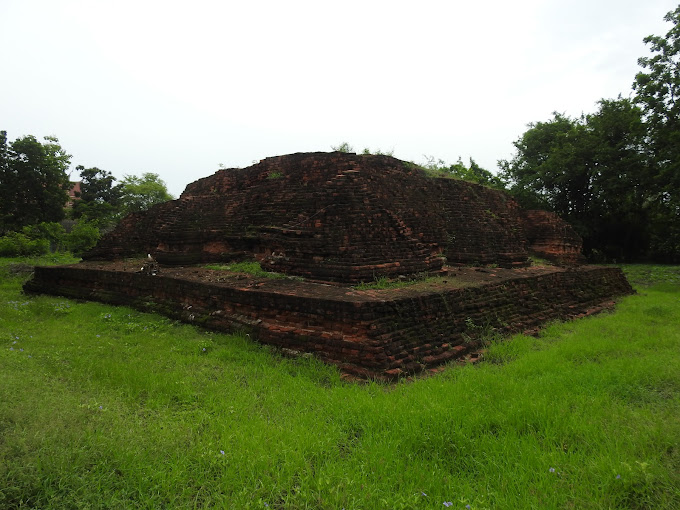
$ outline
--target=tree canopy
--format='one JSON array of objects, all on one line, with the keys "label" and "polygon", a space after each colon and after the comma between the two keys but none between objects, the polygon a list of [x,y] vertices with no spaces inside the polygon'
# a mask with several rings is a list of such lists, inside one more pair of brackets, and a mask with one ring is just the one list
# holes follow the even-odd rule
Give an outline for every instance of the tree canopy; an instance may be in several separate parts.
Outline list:
[{"label": "tree canopy", "polygon": [[586,251],[600,253],[608,258],[624,259],[642,256],[647,248],[648,234],[646,226],[650,193],[646,183],[649,177],[649,168],[642,148],[646,137],[640,109],[627,99],[619,98],[615,100],[600,100],[598,112],[575,119],[555,112],[551,121],[534,123],[515,144],[516,154],[512,160],[500,162],[503,177],[520,203],[526,208],[546,208],[554,211],[571,223],[583,237]]},{"label": "tree canopy", "polygon": [[654,228],[652,241],[660,255],[677,261],[680,257],[680,6],[673,11],[667,13],[664,19],[673,25],[664,37],[651,35],[643,40],[649,45],[652,56],[639,58],[638,63],[644,69],[636,75],[633,87],[636,93],[635,100],[642,108],[648,136],[648,150],[655,174],[648,184],[654,193],[652,224]]},{"label": "tree canopy", "polygon": [[19,230],[24,226],[46,222],[58,221],[64,218],[64,205],[68,199],[69,179],[67,173],[71,157],[60,145],[58,139],[51,137],[45,137],[42,143],[33,136],[23,136],[8,145],[6,131],[0,131],[0,232]]},{"label": "tree canopy", "polygon": [[105,226],[113,221],[117,217],[121,194],[121,189],[119,185],[114,185],[116,178],[109,172],[96,167],[86,168],[80,165],[75,168],[80,172],[81,182],[80,191],[73,205],[73,217],[77,219],[82,218],[93,221],[101,226]]},{"label": "tree canopy", "polygon": [[75,252],[80,252],[89,247],[99,237],[99,229],[107,229],[124,214],[147,209],[156,204],[172,199],[164,183],[156,173],[145,173],[140,177],[132,175],[126,176],[120,184],[111,173],[96,167],[76,166],[81,178],[80,189],[70,211],[70,217],[78,222],[68,228],[73,230],[64,238],[65,230],[57,223],[67,216],[68,191],[72,185],[68,174],[71,158],[54,137],[45,137],[42,143],[33,136],[24,136],[8,144],[6,131],[0,131],[0,236],[12,234],[15,240],[20,236],[24,236],[27,242],[44,241],[53,246],[66,245]]},{"label": "tree canopy", "polygon": [[584,250],[593,258],[624,260],[654,259],[660,261],[678,261],[680,255],[680,7],[663,18],[674,25],[665,37],[651,36],[644,38],[654,56],[640,58],[639,63],[643,70],[635,77],[633,98],[601,99],[596,113],[575,118],[555,112],[549,121],[529,124],[527,131],[514,143],[516,151],[512,159],[499,162],[502,177],[513,194],[524,207],[551,209],[572,223],[584,239]]},{"label": "tree canopy", "polygon": [[140,177],[132,175],[125,176],[120,185],[121,194],[120,198],[121,206],[121,212],[124,214],[146,210],[157,204],[165,202],[174,198],[168,191],[165,183],[158,174],[146,172]]}]

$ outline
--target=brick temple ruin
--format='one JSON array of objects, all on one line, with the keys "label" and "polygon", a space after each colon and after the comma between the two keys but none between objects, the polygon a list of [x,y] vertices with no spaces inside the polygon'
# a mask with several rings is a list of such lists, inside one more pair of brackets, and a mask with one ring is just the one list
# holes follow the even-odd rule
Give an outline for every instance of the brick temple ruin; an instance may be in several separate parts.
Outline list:
[{"label": "brick temple ruin", "polygon": [[[308,352],[339,366],[346,373],[364,377],[391,378],[436,367],[473,351],[481,334],[490,330],[509,332],[535,328],[550,320],[582,316],[611,302],[614,297],[633,292],[619,268],[582,266],[581,240],[572,228],[551,212],[522,210],[506,192],[455,179],[429,177],[420,167],[385,155],[359,155],[335,152],[297,154],[268,158],[246,169],[225,169],[188,185],[180,198],[128,216],[76,265],[37,268],[24,290],[130,305],[223,331],[245,330],[260,341],[297,353]],[[272,279],[205,268],[205,264],[255,260],[265,269],[288,277]],[[415,282],[411,285],[379,290],[356,285],[382,278]],[[159,263],[159,271],[140,270],[148,253]],[[530,255],[553,261],[556,265],[531,266]]]}]

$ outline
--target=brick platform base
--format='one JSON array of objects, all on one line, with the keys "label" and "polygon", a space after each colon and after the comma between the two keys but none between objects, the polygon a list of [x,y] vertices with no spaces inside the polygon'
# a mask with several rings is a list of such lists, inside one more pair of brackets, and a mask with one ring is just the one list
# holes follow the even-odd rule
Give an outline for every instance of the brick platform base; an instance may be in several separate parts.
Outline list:
[{"label": "brick platform base", "polygon": [[157,275],[139,273],[140,261],[126,261],[121,263],[87,262],[69,266],[36,267],[33,278],[23,286],[26,292],[51,294],[132,306],[141,310],[156,311],[173,318],[222,331],[246,330],[261,342],[298,352],[311,352],[324,361],[338,365],[344,372],[355,376],[387,379],[434,368],[448,361],[461,357],[474,348],[481,335],[493,330],[505,333],[535,328],[551,320],[577,317],[600,307],[615,297],[633,293],[631,287],[619,269],[587,266],[568,268],[545,267],[516,269],[467,268],[449,269],[437,280],[389,290],[360,290],[350,287],[285,279],[265,279],[198,268],[180,268],[162,267]]}]

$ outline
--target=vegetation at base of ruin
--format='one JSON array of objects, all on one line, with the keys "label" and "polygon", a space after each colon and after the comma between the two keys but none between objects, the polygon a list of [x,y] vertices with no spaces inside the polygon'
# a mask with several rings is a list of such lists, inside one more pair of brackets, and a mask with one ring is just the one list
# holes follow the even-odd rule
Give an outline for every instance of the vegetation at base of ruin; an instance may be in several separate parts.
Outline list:
[{"label": "vegetation at base of ruin", "polygon": [[67,252],[55,252],[57,253],[44,254],[33,256],[7,257],[0,257],[0,277],[20,275],[23,276],[32,273],[33,267],[39,265],[62,265],[78,263],[81,259]]},{"label": "vegetation at base of ruin", "polygon": [[635,286],[648,286],[658,284],[671,285],[676,285],[680,286],[680,266],[666,265],[633,264],[623,266],[625,274],[630,283]]},{"label": "vegetation at base of ruin", "polygon": [[375,277],[373,281],[361,282],[352,287],[358,290],[376,290],[400,288],[406,287],[418,283],[426,281],[432,281],[435,277],[427,275],[424,275],[408,279],[404,278],[403,279],[399,278],[394,279],[383,276]]},{"label": "vegetation at base of ruin", "polygon": [[474,285],[474,282],[466,282],[459,279],[452,275],[442,276],[424,273],[406,278],[389,278],[385,276],[375,277],[373,281],[361,282],[351,287],[357,290],[383,290],[423,286],[449,283],[457,287],[462,287]]},{"label": "vegetation at base of ruin", "polygon": [[529,257],[530,265],[533,266],[551,266],[555,265],[554,263],[546,259],[537,256],[531,255]]},{"label": "vegetation at base of ruin", "polygon": [[488,348],[489,345],[502,341],[503,337],[496,327],[493,326],[491,320],[487,319],[486,321],[477,323],[471,318],[467,317],[465,321],[466,328],[463,334],[464,342],[467,344],[473,344],[478,348]]},{"label": "vegetation at base of ruin", "polygon": [[72,225],[68,233],[61,223],[47,222],[23,227],[20,231],[9,232],[0,237],[0,256],[9,257],[45,255],[51,253],[57,254],[69,252],[78,255],[93,247],[101,237],[100,231],[94,223],[82,220]]},{"label": "vegetation at base of ruin", "polygon": [[248,274],[252,276],[276,279],[290,278],[286,274],[267,271],[263,269],[259,262],[255,261],[242,261],[231,263],[226,265],[222,264],[208,264],[204,266],[208,269]]},{"label": "vegetation at base of ruin", "polygon": [[680,274],[680,267],[623,266],[639,293],[621,300],[615,311],[568,323],[552,324],[537,337],[519,336],[489,346],[485,362],[472,366],[452,365],[437,375],[392,384],[344,382],[336,369],[310,358],[288,359],[242,335],[221,335],[127,308],[55,297],[23,295],[19,287],[28,275],[8,269],[10,264],[50,264],[55,260],[0,258],[0,508],[137,508],[350,509],[637,508],[674,509],[680,507],[680,286],[667,278]]}]

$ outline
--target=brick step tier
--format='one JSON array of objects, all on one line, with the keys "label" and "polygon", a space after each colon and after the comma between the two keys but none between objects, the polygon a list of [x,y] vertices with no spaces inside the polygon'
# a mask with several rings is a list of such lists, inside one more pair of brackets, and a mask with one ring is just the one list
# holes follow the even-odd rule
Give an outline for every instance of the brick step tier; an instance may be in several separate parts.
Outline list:
[{"label": "brick step tier", "polygon": [[[527,276],[510,270],[499,280],[489,284],[459,288],[444,285],[424,290],[408,288],[379,291],[361,291],[348,288],[285,280],[234,279],[223,283],[204,281],[190,275],[163,276],[163,270],[155,276],[129,271],[109,270],[84,263],[70,266],[36,268],[33,278],[23,286],[26,292],[38,292],[133,306],[142,310],[152,310],[180,320],[223,331],[248,331],[252,338],[293,351],[313,353],[324,361],[338,365],[346,373],[361,377],[392,378],[432,368],[462,356],[476,347],[481,337],[495,331],[504,333],[535,328],[548,321],[583,315],[620,295],[630,294],[632,290],[619,268],[586,267],[548,270]],[[191,269],[196,275],[202,270]]]}]

